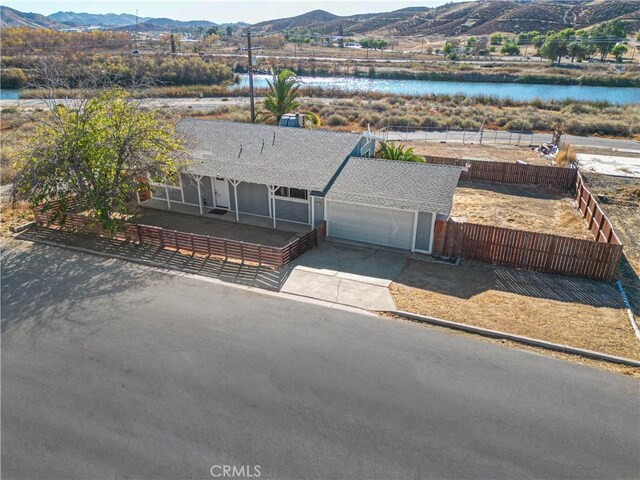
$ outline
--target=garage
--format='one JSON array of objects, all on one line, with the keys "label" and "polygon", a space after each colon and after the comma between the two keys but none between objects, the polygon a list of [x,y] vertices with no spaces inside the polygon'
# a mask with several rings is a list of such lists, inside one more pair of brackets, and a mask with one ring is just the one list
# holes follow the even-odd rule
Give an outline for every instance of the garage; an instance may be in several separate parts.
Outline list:
[{"label": "garage", "polygon": [[355,157],[350,157],[325,194],[325,216],[327,223],[327,233],[329,237],[429,254],[432,250],[436,218],[447,219],[451,210],[453,197],[462,168],[455,166]]},{"label": "garage", "polygon": [[327,210],[328,236],[354,241],[390,247],[411,250],[412,248],[415,215],[414,212],[395,209],[369,206],[336,201],[327,201]]}]

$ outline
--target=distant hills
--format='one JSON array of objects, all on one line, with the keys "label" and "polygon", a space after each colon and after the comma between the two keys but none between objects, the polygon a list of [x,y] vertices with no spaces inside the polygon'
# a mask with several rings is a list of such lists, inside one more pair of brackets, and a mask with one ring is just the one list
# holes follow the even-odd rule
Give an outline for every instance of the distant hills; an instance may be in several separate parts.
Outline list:
[{"label": "distant hills", "polygon": [[[497,32],[508,32],[560,30],[564,28],[586,28],[602,22],[617,19],[624,22],[629,32],[640,30],[640,0],[479,0],[445,4],[436,8],[413,7],[382,13],[369,13],[347,16],[339,16],[323,10],[316,10],[297,16],[266,21],[255,24],[253,28],[258,31],[276,33],[301,30],[325,34],[337,34],[340,26],[346,35],[393,35],[397,36],[444,35],[479,35]],[[202,27],[208,28],[217,24],[204,20],[182,21],[165,18],[139,17],[137,27],[135,14],[97,14],[66,12],[59,12],[46,16],[35,13],[24,13],[2,5],[0,9],[1,26],[15,26],[62,29],[77,27],[99,27],[112,30],[165,31]],[[235,29],[249,25],[240,22],[232,25]]]},{"label": "distant hills", "polygon": [[60,28],[61,24],[48,18],[48,17],[35,13],[24,13],[14,9],[4,6],[0,6],[0,23],[2,27],[7,26],[34,28]]},{"label": "distant hills", "polygon": [[[215,26],[221,26],[210,21],[202,20],[182,21],[166,18],[138,17],[136,23],[136,16],[129,14],[98,14],[67,12],[59,12],[46,16],[34,13],[26,13],[4,6],[0,6],[1,27],[20,26],[30,28],[51,28],[60,30],[81,27],[99,27],[111,30],[121,30],[156,31],[169,31],[173,29],[208,28]],[[248,24],[239,22],[231,25],[239,28]]]},{"label": "distant hills", "polygon": [[480,0],[446,4],[433,8],[421,7],[407,8],[385,13],[356,15],[340,17],[325,11],[317,10],[293,17],[266,21],[253,25],[256,29],[267,32],[306,30],[327,34],[336,34],[341,25],[345,34],[366,35],[394,35],[398,36],[421,35],[476,35],[503,32],[516,33],[535,30],[542,32],[567,28],[586,28],[605,21],[621,19],[629,32],[640,30],[640,1],[634,0]]}]

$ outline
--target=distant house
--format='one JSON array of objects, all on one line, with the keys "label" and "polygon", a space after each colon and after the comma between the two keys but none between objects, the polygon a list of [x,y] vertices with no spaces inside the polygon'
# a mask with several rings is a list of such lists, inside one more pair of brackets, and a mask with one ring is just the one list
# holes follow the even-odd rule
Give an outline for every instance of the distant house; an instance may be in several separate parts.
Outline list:
[{"label": "distant house", "polygon": [[166,201],[167,209],[179,203],[198,207],[200,214],[207,216],[212,209],[226,210],[238,220],[242,214],[268,218],[275,228],[281,221],[316,227],[323,221],[327,221],[327,233],[331,237],[415,251],[431,253],[435,218],[449,218],[454,192],[462,169],[458,167],[414,163],[374,159],[375,139],[365,134],[357,134],[256,124],[187,119],[178,124],[177,131],[187,139],[191,162],[175,186],[151,181],[153,199]]}]

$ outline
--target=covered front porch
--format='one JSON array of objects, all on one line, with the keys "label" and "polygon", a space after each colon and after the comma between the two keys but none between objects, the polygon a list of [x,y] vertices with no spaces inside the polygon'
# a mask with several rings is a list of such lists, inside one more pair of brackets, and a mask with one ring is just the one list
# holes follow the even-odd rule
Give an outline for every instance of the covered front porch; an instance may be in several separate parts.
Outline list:
[{"label": "covered front porch", "polygon": [[218,219],[251,225],[301,233],[309,232],[323,220],[323,202],[306,190],[292,187],[254,183],[227,178],[188,174],[182,173],[175,184],[158,183],[149,179],[151,190],[151,198],[146,200],[139,199],[140,206],[172,211],[184,214]]}]

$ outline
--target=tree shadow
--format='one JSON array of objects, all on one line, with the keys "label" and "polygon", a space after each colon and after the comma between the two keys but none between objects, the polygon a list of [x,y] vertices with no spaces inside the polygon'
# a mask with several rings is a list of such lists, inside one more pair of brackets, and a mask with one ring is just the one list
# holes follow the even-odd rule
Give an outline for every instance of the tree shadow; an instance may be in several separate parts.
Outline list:
[{"label": "tree shadow", "polygon": [[[2,252],[2,289],[1,293],[2,313],[0,328],[1,333],[19,331],[35,338],[53,331],[65,329],[71,334],[77,333],[83,337],[101,328],[101,323],[89,316],[81,321],[70,321],[66,312],[89,302],[108,301],[119,293],[145,281],[148,276],[147,272],[134,270],[124,264],[111,261],[96,261],[96,257],[71,253],[55,247],[38,244],[28,244],[14,241],[9,244],[4,242]],[[145,302],[150,300],[145,298],[137,298],[135,302]],[[114,305],[115,312],[119,305]]]}]

